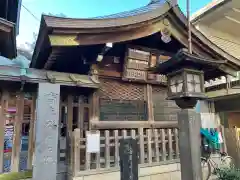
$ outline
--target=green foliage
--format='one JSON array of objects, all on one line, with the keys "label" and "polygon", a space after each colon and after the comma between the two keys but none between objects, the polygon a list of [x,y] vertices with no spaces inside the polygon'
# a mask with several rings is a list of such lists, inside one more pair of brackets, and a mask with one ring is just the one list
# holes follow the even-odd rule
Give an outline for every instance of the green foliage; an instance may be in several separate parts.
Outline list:
[{"label": "green foliage", "polygon": [[29,171],[17,172],[6,173],[0,174],[0,180],[20,180],[32,178],[32,172],[30,169]]},{"label": "green foliage", "polygon": [[229,168],[224,168],[217,170],[217,173],[216,171],[218,178],[218,180],[240,180],[240,171],[239,169]]}]

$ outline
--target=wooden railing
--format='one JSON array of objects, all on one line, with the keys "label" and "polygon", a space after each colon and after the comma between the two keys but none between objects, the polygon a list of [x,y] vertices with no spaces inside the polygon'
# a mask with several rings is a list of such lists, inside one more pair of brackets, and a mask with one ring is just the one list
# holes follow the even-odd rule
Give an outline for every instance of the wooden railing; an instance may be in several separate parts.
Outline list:
[{"label": "wooden railing", "polygon": [[119,140],[123,138],[132,138],[137,139],[139,147],[139,164],[151,164],[160,162],[165,161],[170,161],[175,159],[179,159],[178,134],[178,130],[174,128],[172,129],[148,129],[138,128],[140,129],[124,130],[100,130],[100,152],[91,154],[86,152],[86,138],[80,138],[80,129],[75,129],[73,135],[73,141],[71,161],[71,165],[73,174],[76,175],[81,171],[98,170],[102,169],[103,170],[115,168],[119,168]]}]

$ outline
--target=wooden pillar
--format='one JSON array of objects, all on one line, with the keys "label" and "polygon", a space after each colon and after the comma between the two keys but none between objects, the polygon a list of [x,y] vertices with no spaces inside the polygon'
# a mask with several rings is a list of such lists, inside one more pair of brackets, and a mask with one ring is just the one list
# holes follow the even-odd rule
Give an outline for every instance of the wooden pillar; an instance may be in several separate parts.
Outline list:
[{"label": "wooden pillar", "polygon": [[227,95],[229,92],[230,87],[231,89],[231,77],[228,75],[225,76],[226,80],[226,87]]},{"label": "wooden pillar", "polygon": [[32,163],[34,153],[35,139],[35,129],[34,125],[35,127],[36,113],[36,96],[35,93],[32,97],[31,108],[31,114],[30,123],[29,134],[28,151],[28,156],[27,167],[28,169],[32,169],[32,165],[33,161]]},{"label": "wooden pillar", "polygon": [[93,122],[99,121],[99,96],[97,91],[96,91],[92,94],[91,101],[91,113],[90,122],[91,122],[95,121]]},{"label": "wooden pillar", "polygon": [[23,120],[24,104],[24,92],[20,92],[17,97],[17,115],[14,122],[14,130],[13,141],[12,148],[11,165],[11,171],[14,172],[18,172],[19,170],[19,165],[21,146],[21,140],[22,124]]},{"label": "wooden pillar", "polygon": [[146,86],[146,94],[145,92],[146,96],[147,106],[148,117],[148,121],[149,123],[153,123],[154,119],[153,108],[152,91],[152,85],[148,84]]},{"label": "wooden pillar", "polygon": [[73,148],[74,144],[72,144],[73,132],[73,101],[73,97],[72,95],[68,95],[67,106],[67,127],[66,144],[66,160],[68,168],[69,168],[68,171],[72,171],[73,165]]},{"label": "wooden pillar", "polygon": [[[89,128],[92,129],[92,128],[94,129],[91,124],[94,122],[98,122],[99,120],[99,94],[97,90],[95,91],[94,91],[90,99],[90,107],[91,111],[89,112],[91,112],[90,119],[89,118],[90,123],[88,124],[90,124]],[[98,73],[98,68],[97,64],[93,64],[91,67],[91,76],[93,80],[97,81],[99,80]]]},{"label": "wooden pillar", "polygon": [[80,170],[81,160],[81,155],[80,140],[80,129],[76,128],[78,129],[75,129],[73,133],[74,141],[73,140],[74,146],[74,161],[73,174],[75,177]]},{"label": "wooden pillar", "polygon": [[81,104],[82,104],[81,101],[82,101],[81,97],[78,97],[78,127],[80,130],[80,136],[82,139],[83,135],[83,108]]},{"label": "wooden pillar", "polygon": [[0,113],[0,148],[1,146],[0,153],[0,173],[3,173],[3,167],[4,151],[4,136],[6,119],[5,116],[5,112],[6,104],[8,100],[8,93],[7,91],[3,91],[2,94],[1,98]]},{"label": "wooden pillar", "polygon": [[225,128],[229,128],[228,117],[228,112],[220,112],[219,114],[220,118],[220,122]]}]

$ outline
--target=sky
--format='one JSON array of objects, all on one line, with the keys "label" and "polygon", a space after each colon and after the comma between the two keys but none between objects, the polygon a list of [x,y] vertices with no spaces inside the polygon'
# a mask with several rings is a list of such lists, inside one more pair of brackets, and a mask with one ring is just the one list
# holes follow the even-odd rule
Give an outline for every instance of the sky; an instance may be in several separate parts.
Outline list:
[{"label": "sky", "polygon": [[[84,18],[93,17],[111,14],[130,10],[144,6],[150,2],[150,0],[22,0],[22,4],[20,16],[20,21],[19,34],[17,37],[17,46],[19,47],[30,48],[26,44],[26,42],[31,43],[33,40],[33,32],[38,33],[40,22],[41,16],[43,13],[48,14],[48,13],[55,14],[59,14],[61,13],[71,18]],[[190,12],[193,13],[208,4],[211,0],[190,0],[191,8]],[[178,0],[179,5],[183,12],[186,13],[186,0]]]}]

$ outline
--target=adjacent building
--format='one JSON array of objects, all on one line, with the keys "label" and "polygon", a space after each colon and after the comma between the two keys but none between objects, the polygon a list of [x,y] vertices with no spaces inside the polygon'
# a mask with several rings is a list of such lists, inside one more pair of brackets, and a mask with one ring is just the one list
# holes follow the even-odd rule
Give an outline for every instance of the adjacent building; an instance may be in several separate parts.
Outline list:
[{"label": "adjacent building", "polygon": [[21,0],[1,0],[0,3],[0,56],[1,56],[12,59],[12,58],[16,57],[17,52],[16,49],[16,35],[18,35],[19,25],[19,21],[21,5]]},{"label": "adjacent building", "polygon": [[[236,0],[217,0],[210,3],[205,7],[193,14],[192,18],[192,22],[199,31],[207,38],[221,49],[236,59],[240,60],[240,35],[239,31],[240,27],[240,1]],[[215,108],[213,108],[220,116],[223,124],[227,127],[231,127],[235,126],[240,127],[240,102],[239,95],[240,91],[239,84],[239,72],[237,77],[233,77],[229,76],[223,77],[207,82],[206,81],[206,86],[208,93],[208,95],[214,103]]]}]

